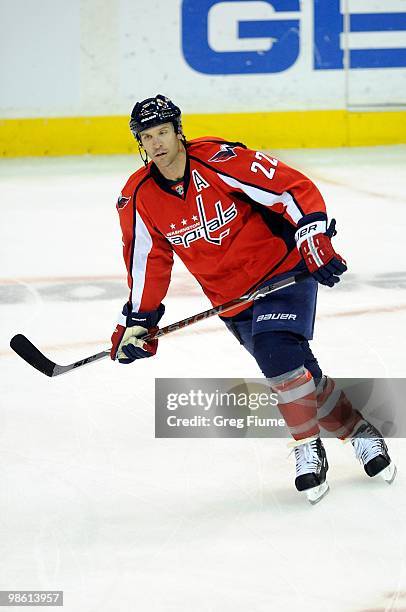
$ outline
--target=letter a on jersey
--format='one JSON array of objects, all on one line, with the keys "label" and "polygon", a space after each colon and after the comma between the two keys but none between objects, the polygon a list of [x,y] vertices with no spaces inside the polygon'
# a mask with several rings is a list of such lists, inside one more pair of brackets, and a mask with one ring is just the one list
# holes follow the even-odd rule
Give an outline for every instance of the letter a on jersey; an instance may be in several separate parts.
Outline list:
[{"label": "letter a on jersey", "polygon": [[207,188],[210,187],[210,186],[204,178],[194,169],[192,172],[193,181],[195,185],[197,191],[200,192],[203,188]]}]

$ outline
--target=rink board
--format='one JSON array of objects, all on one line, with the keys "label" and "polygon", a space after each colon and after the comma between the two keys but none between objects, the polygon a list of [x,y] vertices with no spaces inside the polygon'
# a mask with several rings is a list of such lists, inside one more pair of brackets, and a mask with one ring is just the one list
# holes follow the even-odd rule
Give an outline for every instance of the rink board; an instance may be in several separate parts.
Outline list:
[{"label": "rink board", "polygon": [[[311,147],[360,146],[406,143],[406,112],[399,111],[363,112],[352,112],[344,110],[324,110],[320,111],[297,111],[262,113],[190,114],[184,117],[184,129],[188,139],[206,135],[217,135],[233,141],[241,141],[253,148],[263,149]],[[94,117],[79,117],[12,119],[0,120],[0,156],[6,157],[59,155],[131,153],[137,151],[137,146],[128,129],[128,116],[98,116]]]},{"label": "rink board", "polygon": [[160,93],[172,98],[181,109],[188,138],[209,134],[242,141],[255,148],[326,147],[361,145],[397,144],[406,142],[406,16],[404,0],[339,1],[259,0],[177,0],[143,3],[141,12],[135,0],[51,2],[47,0],[47,9],[39,15],[35,3],[8,3],[0,24],[3,56],[13,58],[12,62],[0,62],[0,80],[4,84],[0,98],[0,156],[22,156],[127,153],[137,149],[126,124],[135,102]]}]

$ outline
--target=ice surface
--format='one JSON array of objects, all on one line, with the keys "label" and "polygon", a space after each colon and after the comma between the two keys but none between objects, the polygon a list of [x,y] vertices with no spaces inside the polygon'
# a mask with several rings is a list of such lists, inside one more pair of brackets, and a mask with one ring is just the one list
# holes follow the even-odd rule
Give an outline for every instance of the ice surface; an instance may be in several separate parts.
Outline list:
[{"label": "ice surface", "polygon": [[[119,227],[114,204],[124,182],[139,162],[136,157],[116,156],[2,161],[0,166],[1,212],[0,241],[0,361],[1,391],[0,430],[0,589],[63,589],[68,612],[175,611],[308,611],[406,610],[406,505],[403,459],[406,455],[403,439],[390,440],[390,449],[400,469],[394,485],[369,480],[355,460],[351,446],[327,439],[331,492],[321,504],[311,508],[293,488],[294,462],[284,440],[248,439],[174,440],[154,439],[154,377],[259,377],[257,366],[215,318],[162,339],[157,357],[124,367],[106,360],[52,381],[28,366],[7,348],[10,337],[20,331],[60,363],[67,363],[105,348],[126,293]],[[405,251],[406,199],[404,192],[405,146],[275,153],[315,178],[337,223],[336,249],[348,259],[349,271],[340,287],[320,290],[317,327],[313,347],[325,372],[342,377],[405,377],[406,270]],[[180,263],[176,263],[164,323],[169,323],[210,306]]]}]

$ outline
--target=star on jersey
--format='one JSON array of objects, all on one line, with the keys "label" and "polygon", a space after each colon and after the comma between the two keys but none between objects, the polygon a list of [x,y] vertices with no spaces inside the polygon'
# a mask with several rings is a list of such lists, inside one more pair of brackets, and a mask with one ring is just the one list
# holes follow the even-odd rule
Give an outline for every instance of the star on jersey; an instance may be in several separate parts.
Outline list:
[{"label": "star on jersey", "polygon": [[175,227],[175,224],[172,223],[170,226],[171,229],[175,229],[176,225]]},{"label": "star on jersey", "polygon": [[186,219],[182,219],[182,221],[181,222],[184,227],[187,223],[187,220]]}]

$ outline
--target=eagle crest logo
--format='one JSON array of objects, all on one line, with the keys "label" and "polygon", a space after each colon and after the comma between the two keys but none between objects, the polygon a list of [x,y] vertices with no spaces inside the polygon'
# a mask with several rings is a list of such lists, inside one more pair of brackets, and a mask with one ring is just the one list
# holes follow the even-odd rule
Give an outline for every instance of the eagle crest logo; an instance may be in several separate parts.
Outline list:
[{"label": "eagle crest logo", "polygon": [[124,208],[127,205],[131,198],[130,197],[126,197],[121,194],[120,195],[117,202],[117,207],[119,210]]},{"label": "eagle crest logo", "polygon": [[225,162],[237,156],[234,150],[236,148],[228,144],[221,144],[220,149],[207,161],[214,162]]}]

